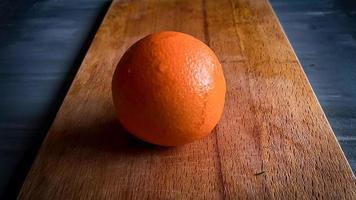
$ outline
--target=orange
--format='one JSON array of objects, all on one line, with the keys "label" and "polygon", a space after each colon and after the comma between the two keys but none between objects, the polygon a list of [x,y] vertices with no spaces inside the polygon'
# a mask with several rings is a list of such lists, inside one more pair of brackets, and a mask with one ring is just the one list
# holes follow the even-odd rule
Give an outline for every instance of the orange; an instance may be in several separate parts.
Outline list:
[{"label": "orange", "polygon": [[151,34],[140,40],[128,49],[119,62],[115,71],[112,82],[112,93],[117,116],[122,125],[135,136],[150,143],[166,146],[175,146],[185,144],[209,135],[218,122],[223,111],[226,88],[226,84],[221,65],[213,51],[201,41],[187,34],[169,31]]}]

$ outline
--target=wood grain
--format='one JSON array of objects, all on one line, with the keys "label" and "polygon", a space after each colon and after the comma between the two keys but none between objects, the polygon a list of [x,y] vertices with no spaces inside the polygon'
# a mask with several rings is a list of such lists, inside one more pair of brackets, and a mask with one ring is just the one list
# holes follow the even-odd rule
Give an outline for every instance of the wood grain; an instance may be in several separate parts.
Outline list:
[{"label": "wood grain", "polygon": [[[267,1],[239,0],[210,1],[206,0],[180,1],[157,1],[152,0],[143,2],[133,1],[113,2],[92,44],[30,171],[18,198],[23,199],[234,199],[307,199],[311,198],[348,199],[356,198],[355,178],[348,164],[302,69],[270,6]],[[129,136],[116,121],[111,98],[110,84],[113,71],[120,57],[128,47],[140,38],[150,33],[163,30],[174,30],[188,33],[204,41],[216,52],[222,63],[227,83],[227,94],[224,114],[218,126],[210,137],[185,146],[174,148],[167,148],[150,145],[139,141]]]},{"label": "wood grain", "polygon": [[356,66],[356,1],[335,1],[335,5],[326,4],[327,0],[319,0],[315,1],[305,0],[292,1],[278,0],[269,0],[278,17],[297,55],[319,101],[354,173],[356,172],[356,83],[356,67],[349,66]]}]

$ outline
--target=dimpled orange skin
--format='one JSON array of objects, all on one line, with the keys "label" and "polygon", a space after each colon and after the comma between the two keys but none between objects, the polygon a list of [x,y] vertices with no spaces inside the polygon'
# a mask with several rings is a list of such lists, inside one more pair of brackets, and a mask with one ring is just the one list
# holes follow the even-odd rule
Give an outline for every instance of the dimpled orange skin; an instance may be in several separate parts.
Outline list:
[{"label": "dimpled orange skin", "polygon": [[201,41],[189,35],[177,32],[159,32],[147,36],[130,47],[121,59],[115,71],[112,82],[113,99],[118,119],[127,130],[135,136],[149,143],[166,146],[178,146],[208,136],[219,121],[223,111],[226,88],[226,84],[221,65],[213,51]]}]

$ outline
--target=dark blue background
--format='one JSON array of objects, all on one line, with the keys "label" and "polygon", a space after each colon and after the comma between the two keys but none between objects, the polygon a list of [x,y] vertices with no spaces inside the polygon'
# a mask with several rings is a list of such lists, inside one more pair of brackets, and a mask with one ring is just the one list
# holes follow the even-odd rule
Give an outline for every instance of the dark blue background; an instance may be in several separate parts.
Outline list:
[{"label": "dark blue background", "polygon": [[0,2],[0,127],[0,199],[15,198],[18,191],[26,175],[40,145],[59,107],[95,33],[110,3],[106,0],[68,0],[64,1],[50,0],[43,1],[37,0],[9,0]]},{"label": "dark blue background", "polygon": [[[15,198],[17,193],[43,139],[55,115],[97,29],[110,3],[108,0],[68,0],[64,1],[50,0],[30,0],[24,1],[9,0],[0,2],[0,156],[0,199],[9,198]],[[270,0],[301,62],[345,153],[354,170],[356,170],[356,56],[356,7],[352,0]]]}]

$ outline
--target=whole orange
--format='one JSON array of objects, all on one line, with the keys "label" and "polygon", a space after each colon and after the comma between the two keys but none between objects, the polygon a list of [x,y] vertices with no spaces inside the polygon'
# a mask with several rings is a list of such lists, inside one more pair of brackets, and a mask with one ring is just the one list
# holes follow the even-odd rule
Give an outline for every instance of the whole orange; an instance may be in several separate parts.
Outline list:
[{"label": "whole orange", "polygon": [[145,141],[155,144],[166,146],[175,146],[191,142],[209,135],[221,117],[223,110],[226,89],[226,85],[221,65],[213,51],[201,41],[187,34],[169,31],[151,34],[140,40],[128,49],[119,62],[114,74],[112,82],[112,93],[118,119],[125,128],[135,136]]}]

